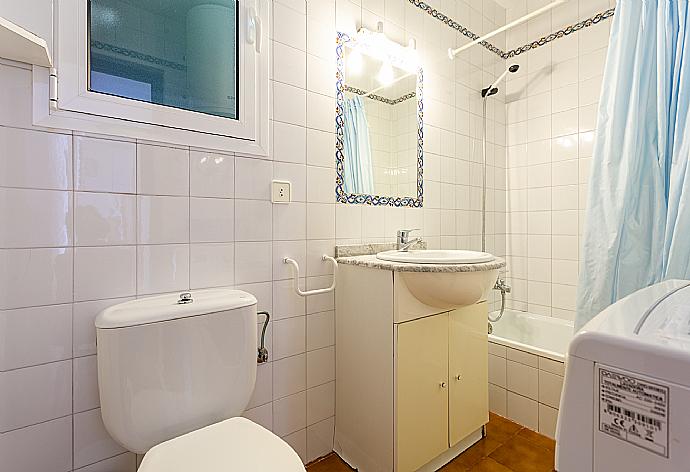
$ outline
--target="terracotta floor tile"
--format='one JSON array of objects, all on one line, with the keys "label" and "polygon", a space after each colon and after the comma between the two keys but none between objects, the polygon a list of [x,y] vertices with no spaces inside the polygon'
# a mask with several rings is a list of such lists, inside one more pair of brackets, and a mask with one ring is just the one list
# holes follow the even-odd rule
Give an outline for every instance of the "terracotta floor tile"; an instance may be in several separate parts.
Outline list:
[{"label": "terracotta floor tile", "polygon": [[[487,437],[481,440],[441,469],[442,472],[553,472],[555,443],[554,441],[497,415],[491,414],[489,423],[487,427]],[[307,472],[353,472],[351,468],[334,453],[325,458],[307,466]]]},{"label": "terracotta floor tile", "polygon": [[490,458],[510,469],[516,472],[549,472],[553,471],[554,463],[554,458],[553,451],[539,446],[519,435],[516,435],[491,454]]},{"label": "terracotta floor tile", "polygon": [[308,472],[351,472],[355,469],[350,468],[339,456],[333,453],[318,461],[311,463],[306,468]]},{"label": "terracotta floor tile", "polygon": [[469,468],[469,472],[512,472],[512,470],[489,458],[485,458],[480,462],[470,469]]},{"label": "terracotta floor tile", "polygon": [[528,440],[538,446],[542,447],[551,451],[555,451],[556,442],[552,439],[530,430],[526,428],[524,428],[518,432],[518,435]]},{"label": "terracotta floor tile", "polygon": [[[491,437],[487,436],[472,446],[452,461],[446,467],[453,465],[455,469],[452,468],[448,470],[468,470],[501,446],[502,443]],[[441,469],[445,471],[447,469]]]},{"label": "terracotta floor tile", "polygon": [[492,413],[490,415],[490,420],[486,427],[487,436],[501,443],[505,442],[519,432],[523,427],[507,419]]}]

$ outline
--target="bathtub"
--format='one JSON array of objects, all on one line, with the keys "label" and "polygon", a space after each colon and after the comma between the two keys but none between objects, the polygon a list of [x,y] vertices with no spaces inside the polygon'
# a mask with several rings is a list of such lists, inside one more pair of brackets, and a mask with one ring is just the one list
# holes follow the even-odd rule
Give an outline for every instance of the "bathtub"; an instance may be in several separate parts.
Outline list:
[{"label": "bathtub", "polygon": [[[551,359],[555,361],[564,362],[565,354],[573,334],[573,322],[551,317],[512,310],[506,310],[502,318],[497,322],[491,323],[493,330],[488,341]],[[493,312],[492,317],[497,314]]]},{"label": "bathtub", "polygon": [[507,309],[502,319],[492,324],[492,332],[489,336],[489,407],[492,412],[508,418],[528,428],[552,438],[554,437],[563,380],[565,355],[570,341],[573,336],[573,323],[555,318]]}]

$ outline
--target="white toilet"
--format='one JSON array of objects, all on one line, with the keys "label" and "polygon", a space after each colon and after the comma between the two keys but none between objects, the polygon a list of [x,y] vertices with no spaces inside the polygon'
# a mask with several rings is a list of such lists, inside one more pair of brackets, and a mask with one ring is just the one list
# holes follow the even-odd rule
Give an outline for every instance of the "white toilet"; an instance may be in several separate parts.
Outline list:
[{"label": "white toilet", "polygon": [[110,435],[126,449],[138,453],[146,453],[138,472],[214,471],[268,471],[305,472],[299,457],[287,443],[266,429],[244,418],[237,417],[247,406],[255,385],[257,358],[257,300],[249,293],[230,289],[197,290],[191,294],[157,296],[130,301],[106,309],[96,317],[99,389],[103,422]]}]

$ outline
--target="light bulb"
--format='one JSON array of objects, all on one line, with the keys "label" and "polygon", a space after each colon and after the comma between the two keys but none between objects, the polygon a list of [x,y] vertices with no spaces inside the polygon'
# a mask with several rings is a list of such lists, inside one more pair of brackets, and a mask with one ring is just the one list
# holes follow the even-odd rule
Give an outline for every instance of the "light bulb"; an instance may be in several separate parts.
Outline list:
[{"label": "light bulb", "polygon": [[377,78],[382,85],[387,86],[391,84],[394,80],[394,72],[392,67],[390,63],[384,62],[379,71]]},{"label": "light bulb", "polygon": [[355,75],[359,75],[361,73],[363,66],[363,59],[361,54],[358,50],[353,50],[349,55],[347,64],[348,72]]}]

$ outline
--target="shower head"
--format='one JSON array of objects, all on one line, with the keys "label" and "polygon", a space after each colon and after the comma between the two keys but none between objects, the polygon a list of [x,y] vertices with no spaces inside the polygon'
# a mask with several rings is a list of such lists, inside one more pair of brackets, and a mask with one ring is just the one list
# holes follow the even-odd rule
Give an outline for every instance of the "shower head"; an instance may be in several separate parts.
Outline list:
[{"label": "shower head", "polygon": [[508,73],[513,73],[517,72],[519,68],[519,64],[513,64],[506,69],[489,87],[482,89],[481,93],[483,98],[485,98],[489,96],[494,95],[499,92],[496,86],[499,82],[503,80]]}]

